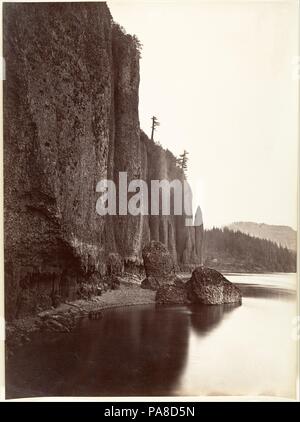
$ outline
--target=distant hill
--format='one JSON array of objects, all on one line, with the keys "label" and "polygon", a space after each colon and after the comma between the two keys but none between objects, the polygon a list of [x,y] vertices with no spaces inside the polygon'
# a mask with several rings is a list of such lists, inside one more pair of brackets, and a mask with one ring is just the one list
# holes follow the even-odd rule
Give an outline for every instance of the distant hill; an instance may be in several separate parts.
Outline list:
[{"label": "distant hill", "polygon": [[279,245],[286,247],[291,250],[296,251],[297,245],[297,232],[288,226],[274,225],[270,225],[262,223],[261,224],[252,222],[235,222],[225,227],[233,231],[239,231],[246,234],[263,239],[271,240]]},{"label": "distant hill", "polygon": [[234,231],[225,227],[224,229],[213,228],[204,232],[204,265],[220,271],[229,272],[259,273],[270,272],[296,272],[296,252],[289,249],[269,240],[251,236],[240,231]]}]

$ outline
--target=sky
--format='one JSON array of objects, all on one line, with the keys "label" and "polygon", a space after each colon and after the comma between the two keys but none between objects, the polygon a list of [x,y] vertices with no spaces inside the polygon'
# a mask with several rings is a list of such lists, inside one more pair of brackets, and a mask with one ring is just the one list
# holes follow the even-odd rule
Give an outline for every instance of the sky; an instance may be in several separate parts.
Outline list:
[{"label": "sky", "polygon": [[114,20],[122,25],[128,33],[136,34],[143,46],[140,68],[139,116],[142,129],[150,136],[151,115],[157,116],[161,124],[154,138],[178,156],[185,148],[189,153],[188,180],[193,190],[193,207],[201,206],[205,227],[220,226],[236,221],[248,221],[297,227],[298,85],[293,64],[298,55],[298,17],[296,0],[272,1],[152,1],[123,1],[108,1]]}]

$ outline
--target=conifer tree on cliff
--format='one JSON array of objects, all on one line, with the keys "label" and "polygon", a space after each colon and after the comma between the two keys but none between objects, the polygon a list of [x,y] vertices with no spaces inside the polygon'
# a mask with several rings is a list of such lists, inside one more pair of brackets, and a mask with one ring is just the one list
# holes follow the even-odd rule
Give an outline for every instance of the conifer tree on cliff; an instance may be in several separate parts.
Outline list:
[{"label": "conifer tree on cliff", "polygon": [[151,139],[153,142],[154,138],[154,132],[156,129],[160,124],[157,118],[158,117],[153,116],[151,119],[152,120],[152,124]]},{"label": "conifer tree on cliff", "polygon": [[186,175],[187,169],[187,167],[188,157],[187,157],[189,153],[185,150],[184,149],[183,155],[182,153],[176,161],[177,163],[181,168],[184,172]]}]

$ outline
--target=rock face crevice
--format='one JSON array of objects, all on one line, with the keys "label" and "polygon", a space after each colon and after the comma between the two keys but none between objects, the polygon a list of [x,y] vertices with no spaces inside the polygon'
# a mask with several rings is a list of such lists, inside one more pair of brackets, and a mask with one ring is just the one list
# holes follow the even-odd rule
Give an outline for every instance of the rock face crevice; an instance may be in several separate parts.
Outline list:
[{"label": "rock face crevice", "polygon": [[106,274],[108,256],[113,253],[119,254],[126,265],[140,265],[142,261],[142,247],[153,239],[166,244],[177,266],[201,264],[202,227],[184,227],[185,216],[101,216],[96,213],[96,202],[99,196],[96,191],[97,182],[106,178],[117,181],[119,172],[128,172],[128,182],[134,179],[142,179],[148,182],[152,179],[184,180],[184,174],[176,165],[175,157],[147,138],[140,128],[138,111],[139,67],[139,49],[135,38],[127,34],[113,21],[106,3],[65,3],[25,4],[9,3],[3,5],[3,47],[6,66],[6,79],[4,83],[4,176],[5,222],[5,280],[6,318],[11,319],[52,306],[60,300],[76,298],[79,286]]}]

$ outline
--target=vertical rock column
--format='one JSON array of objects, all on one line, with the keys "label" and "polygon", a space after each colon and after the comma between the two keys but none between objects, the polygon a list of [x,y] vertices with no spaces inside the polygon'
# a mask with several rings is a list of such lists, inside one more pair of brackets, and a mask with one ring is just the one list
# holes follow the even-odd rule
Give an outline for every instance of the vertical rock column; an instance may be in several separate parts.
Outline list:
[{"label": "vertical rock column", "polygon": [[[114,135],[114,179],[117,186],[119,185],[119,172],[126,172],[128,185],[133,179],[142,179],[142,172],[141,163],[142,159],[141,152],[140,132],[138,111],[139,68],[139,53],[137,49],[132,36],[125,34],[118,25],[113,25],[114,93],[115,130]],[[115,235],[117,250],[125,260],[133,260],[137,259],[141,253],[141,246],[143,234],[143,218],[141,215],[133,216],[128,214],[126,215],[119,215],[114,218]],[[130,194],[128,194],[128,201],[130,198]],[[119,192],[116,197],[119,199]]]}]

